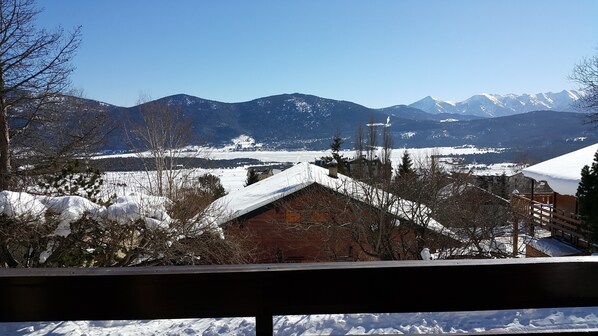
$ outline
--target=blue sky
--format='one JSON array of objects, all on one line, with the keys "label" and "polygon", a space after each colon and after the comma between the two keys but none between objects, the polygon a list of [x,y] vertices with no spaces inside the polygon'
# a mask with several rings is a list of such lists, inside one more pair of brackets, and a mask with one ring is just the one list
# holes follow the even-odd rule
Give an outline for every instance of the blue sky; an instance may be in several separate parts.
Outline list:
[{"label": "blue sky", "polygon": [[43,11],[38,18],[38,24],[49,29],[61,26],[67,30],[79,25],[83,26],[83,41],[74,62],[77,69],[72,76],[73,87],[82,90],[85,97],[123,106],[133,106],[142,94],[154,98],[181,93],[224,102],[239,102],[276,94],[300,92],[334,99],[351,101],[373,108],[412,103],[428,95],[445,100],[459,101],[479,93],[534,93],[575,89],[577,85],[567,79],[573,66],[583,58],[598,54],[598,0],[456,0],[448,1],[410,0],[378,1],[330,0],[215,1],[187,0],[168,1],[142,0],[37,0]]}]

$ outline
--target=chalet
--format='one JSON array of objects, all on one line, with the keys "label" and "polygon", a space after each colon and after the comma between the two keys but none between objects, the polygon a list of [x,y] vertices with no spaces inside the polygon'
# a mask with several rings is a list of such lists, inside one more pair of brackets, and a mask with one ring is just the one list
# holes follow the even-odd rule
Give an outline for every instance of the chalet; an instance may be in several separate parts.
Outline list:
[{"label": "chalet", "polygon": [[[586,233],[580,226],[581,222],[577,213],[577,205],[576,192],[581,179],[581,171],[584,165],[591,165],[595,154],[598,150],[598,143],[523,169],[523,173],[531,182],[530,193],[517,195],[513,195],[511,203],[515,212],[519,218],[528,221],[532,238],[534,234],[534,227],[541,227],[549,231],[551,236],[534,239],[527,245],[526,252],[527,256],[562,256],[583,254],[588,245],[586,238]],[[549,193],[536,193],[535,183],[547,183],[553,191]]]},{"label": "chalet", "polygon": [[[213,224],[220,226],[226,236],[236,235],[244,237],[253,251],[253,260],[258,263],[398,259],[419,259],[422,248],[429,248],[433,253],[439,250],[442,244],[458,244],[454,234],[432,218],[428,209],[424,206],[400,199],[373,187],[331,170],[307,163],[301,163],[271,177],[231,193],[215,201],[209,208]],[[373,246],[367,236],[372,233],[379,234],[379,245]]]}]

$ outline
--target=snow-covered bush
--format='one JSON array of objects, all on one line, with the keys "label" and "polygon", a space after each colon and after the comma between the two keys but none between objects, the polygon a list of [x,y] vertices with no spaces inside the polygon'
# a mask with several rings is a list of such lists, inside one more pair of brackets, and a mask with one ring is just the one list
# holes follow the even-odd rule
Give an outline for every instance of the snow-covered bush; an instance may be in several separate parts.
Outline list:
[{"label": "snow-covered bush", "polygon": [[0,194],[0,214],[6,215],[8,217],[17,218],[24,221],[41,222],[45,221],[43,215],[47,209],[45,205],[40,202],[36,197],[27,193],[21,192],[2,191]]},{"label": "snow-covered bush", "polygon": [[115,197],[104,205],[80,196],[53,196],[5,191],[0,192],[0,249],[5,252],[0,255],[0,267],[92,267],[137,265],[218,263],[243,262],[244,255],[239,245],[234,241],[224,238],[219,227],[199,227],[197,223],[203,215],[205,207],[224,191],[218,181],[209,178],[195,187],[187,187],[174,202],[169,198],[136,193]]}]

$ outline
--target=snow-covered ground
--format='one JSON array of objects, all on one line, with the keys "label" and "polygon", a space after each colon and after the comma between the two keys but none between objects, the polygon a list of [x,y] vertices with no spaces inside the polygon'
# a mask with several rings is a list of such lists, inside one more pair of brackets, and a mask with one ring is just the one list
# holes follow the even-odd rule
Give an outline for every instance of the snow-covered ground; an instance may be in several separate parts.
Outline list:
[{"label": "snow-covered ground", "polygon": [[[253,150],[244,150],[243,144],[246,142],[235,142],[234,145],[218,148],[193,147],[183,148],[179,154],[179,157],[202,157],[216,160],[246,158],[260,160],[266,162],[286,162],[291,163],[312,162],[317,158],[330,155],[332,150],[298,150],[294,151],[282,150],[261,150],[260,147]],[[499,148],[479,148],[467,146],[451,147],[411,148],[394,148],[391,152],[391,159],[394,163],[398,162],[406,149],[408,151],[414,163],[427,162],[428,157],[435,156],[464,155],[502,152],[505,149]],[[149,156],[149,153],[132,153],[95,156],[99,158],[130,157]],[[355,156],[355,150],[344,150],[339,153],[347,158],[351,158]],[[239,150],[233,150],[233,148],[240,144]]]},{"label": "snow-covered ground", "polygon": [[[201,153],[212,159],[223,159],[246,158],[257,159],[266,162],[288,162],[292,163],[307,162],[312,162],[317,158],[330,155],[331,150],[317,151],[270,151],[266,150],[250,151],[232,151],[220,148],[211,148],[209,149],[202,149]],[[414,163],[427,162],[428,157],[440,155],[444,156],[453,155],[479,154],[501,152],[501,148],[478,148],[471,146],[461,146],[459,147],[444,147],[422,148],[394,148],[391,152],[391,159],[394,163],[399,162],[405,150],[408,151]],[[355,156],[355,150],[344,150],[339,153],[346,157],[351,158]]]},{"label": "snow-covered ground", "polygon": [[[587,329],[598,332],[598,306],[584,308],[530,309],[465,312],[382,314],[350,314],[295,316],[274,316],[274,327],[275,335],[352,335],[375,334],[421,334],[539,332],[550,330],[566,330]],[[251,318],[219,318],[217,319],[189,319],[126,321],[81,321],[22,323],[8,323],[0,324],[0,335],[28,335],[32,336],[51,335],[66,335],[70,336],[81,335],[93,336],[98,335],[129,335],[133,336],[158,335],[202,335],[206,336],[219,335],[255,335],[255,320]]]}]

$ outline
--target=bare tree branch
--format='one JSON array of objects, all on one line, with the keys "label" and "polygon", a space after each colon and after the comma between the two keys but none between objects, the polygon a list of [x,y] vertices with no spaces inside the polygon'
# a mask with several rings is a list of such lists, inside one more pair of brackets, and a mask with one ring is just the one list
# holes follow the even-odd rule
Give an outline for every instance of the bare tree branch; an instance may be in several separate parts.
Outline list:
[{"label": "bare tree branch", "polygon": [[[61,28],[52,33],[37,28],[34,21],[39,11],[35,8],[33,0],[7,0],[0,3],[0,190],[7,190],[14,174],[11,161],[11,142],[14,136],[22,136],[21,130],[27,130],[37,121],[42,121],[41,115],[47,110],[47,105],[55,103],[57,98],[69,85],[69,76],[74,69],[71,62],[80,43],[81,31],[80,26],[68,35]],[[10,120],[21,120],[14,123]]]},{"label": "bare tree branch", "polygon": [[574,66],[572,73],[568,78],[578,83],[581,87],[580,89],[583,94],[577,102],[578,106],[589,111],[590,113],[588,117],[588,122],[598,125],[598,55],[596,55],[591,57],[582,59],[579,63]]}]

